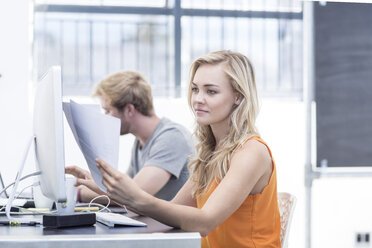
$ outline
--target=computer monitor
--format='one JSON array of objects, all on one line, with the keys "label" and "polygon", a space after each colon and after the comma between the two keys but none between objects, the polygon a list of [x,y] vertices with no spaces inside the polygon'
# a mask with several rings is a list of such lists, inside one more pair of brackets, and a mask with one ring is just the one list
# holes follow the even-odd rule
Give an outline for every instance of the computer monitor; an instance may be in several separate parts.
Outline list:
[{"label": "computer monitor", "polygon": [[53,66],[47,71],[37,83],[35,94],[33,112],[33,130],[35,138],[35,153],[36,165],[41,172],[40,179],[40,186],[44,195],[56,202],[66,202],[65,176],[64,139],[62,97],[61,66]]},{"label": "computer monitor", "polygon": [[58,66],[52,66],[49,70],[39,81],[36,88],[34,105],[33,120],[33,128],[35,140],[35,154],[36,164],[41,173],[39,177],[41,190],[44,195],[56,202],[57,208],[57,213],[43,216],[43,223],[44,227],[67,227],[87,225],[93,225],[96,221],[94,213],[74,213],[74,208],[67,208],[67,202],[65,176],[64,143],[63,111],[62,94],[62,83],[61,68]]},{"label": "computer monitor", "polygon": [[58,66],[53,66],[47,72],[37,83],[34,100],[33,113],[33,136],[30,140],[26,148],[20,168],[18,172],[14,187],[6,207],[6,214],[8,219],[12,219],[10,216],[10,208],[24,167],[28,152],[33,140],[35,145],[35,154],[36,166],[40,172],[40,187],[43,194],[47,197],[56,202],[57,208],[57,213],[43,215],[43,223],[44,227],[65,227],[87,225],[92,225],[96,222],[95,218],[95,214],[86,213],[82,214],[78,213],[74,213],[74,209],[67,208],[67,200],[65,179],[64,138],[62,92],[61,68]]}]

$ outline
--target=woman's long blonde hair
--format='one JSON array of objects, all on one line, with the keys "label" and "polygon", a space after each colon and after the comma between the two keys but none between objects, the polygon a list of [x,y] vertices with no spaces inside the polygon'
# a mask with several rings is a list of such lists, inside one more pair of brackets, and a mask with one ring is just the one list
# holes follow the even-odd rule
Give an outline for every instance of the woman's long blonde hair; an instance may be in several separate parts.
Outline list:
[{"label": "woman's long blonde hair", "polygon": [[233,107],[229,121],[229,134],[222,140],[217,149],[215,139],[210,126],[196,124],[194,134],[198,140],[196,147],[196,152],[189,165],[191,176],[195,186],[193,190],[194,197],[204,193],[213,182],[222,179],[226,174],[228,170],[232,154],[238,146],[242,144],[247,138],[258,135],[255,123],[259,110],[259,104],[253,68],[248,58],[239,53],[226,50],[209,53],[196,59],[192,64],[190,70],[190,77],[188,98],[189,106],[192,108],[191,98],[192,94],[192,84],[195,74],[199,67],[206,64],[211,65],[224,64],[224,71],[228,77],[234,92],[239,92],[241,99],[240,104]]}]

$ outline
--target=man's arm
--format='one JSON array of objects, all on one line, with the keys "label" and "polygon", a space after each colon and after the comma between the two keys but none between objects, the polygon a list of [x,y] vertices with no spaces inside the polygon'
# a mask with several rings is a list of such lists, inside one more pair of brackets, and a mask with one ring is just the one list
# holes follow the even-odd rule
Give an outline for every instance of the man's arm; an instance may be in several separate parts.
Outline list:
[{"label": "man's arm", "polygon": [[[144,191],[152,195],[157,194],[167,183],[173,177],[178,179],[188,161],[188,157],[192,153],[192,149],[189,143],[190,143],[181,131],[175,128],[171,128],[161,132],[161,135],[157,136],[153,141],[148,155],[144,161],[144,166],[137,166],[142,167],[133,178],[135,183]],[[134,163],[131,163],[131,168],[136,167]],[[132,158],[136,155],[134,150],[132,153]]]},{"label": "man's arm", "polygon": [[[88,203],[94,198],[100,195],[86,187],[82,187],[77,190],[81,191],[79,192],[80,196],[80,202],[88,202]],[[101,198],[94,201],[103,204],[107,204],[107,199],[105,198]],[[104,201],[101,200],[103,199]]]},{"label": "man's arm", "polygon": [[133,179],[136,184],[143,190],[148,193],[152,195],[155,195],[160,189],[164,187],[169,180],[171,176],[171,174],[167,171],[159,167],[151,166],[147,166],[143,168],[138,172],[138,173]]}]

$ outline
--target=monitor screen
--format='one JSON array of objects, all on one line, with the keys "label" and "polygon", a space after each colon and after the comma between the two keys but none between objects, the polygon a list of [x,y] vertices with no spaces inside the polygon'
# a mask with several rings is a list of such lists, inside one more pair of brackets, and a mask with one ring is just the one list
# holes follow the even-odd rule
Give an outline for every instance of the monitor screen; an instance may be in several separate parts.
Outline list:
[{"label": "monitor screen", "polygon": [[62,98],[61,66],[53,66],[48,71],[37,83],[36,88],[34,104],[33,121],[33,129],[35,137],[35,151],[36,165],[41,172],[40,179],[40,186],[42,191],[45,196],[57,202],[66,202],[65,177],[64,152],[64,136],[63,121]]}]

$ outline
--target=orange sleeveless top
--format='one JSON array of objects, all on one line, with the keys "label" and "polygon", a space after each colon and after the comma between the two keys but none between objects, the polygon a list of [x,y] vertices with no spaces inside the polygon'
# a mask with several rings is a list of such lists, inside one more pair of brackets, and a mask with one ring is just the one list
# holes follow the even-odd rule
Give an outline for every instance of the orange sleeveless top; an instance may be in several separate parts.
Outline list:
[{"label": "orange sleeveless top", "polygon": [[[213,248],[232,247],[236,248],[243,247],[266,248],[273,247],[280,248],[280,219],[277,196],[277,189],[276,168],[270,149],[264,141],[258,137],[252,137],[249,139],[254,139],[260,142],[266,146],[271,156],[273,169],[268,185],[263,189],[262,193],[248,196],[239,208],[227,219],[206,236],[202,238],[201,248]],[[207,200],[219,184],[214,182],[205,193],[197,197],[197,207],[202,208]]]}]

